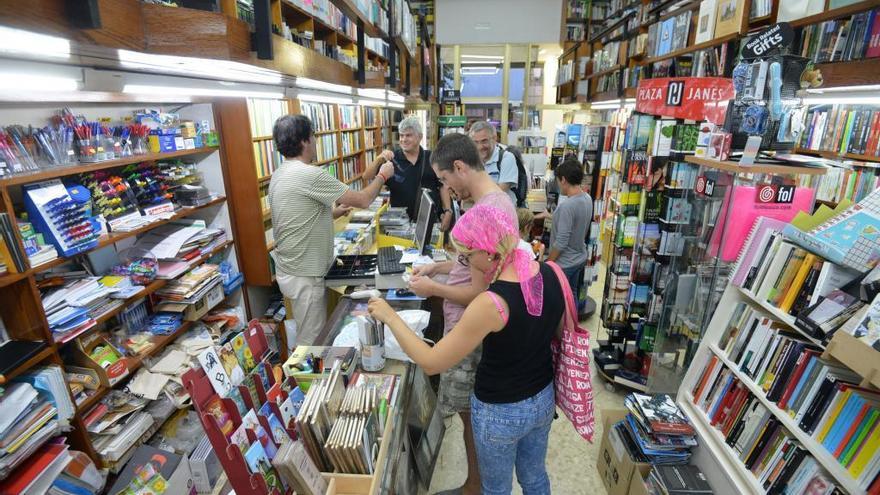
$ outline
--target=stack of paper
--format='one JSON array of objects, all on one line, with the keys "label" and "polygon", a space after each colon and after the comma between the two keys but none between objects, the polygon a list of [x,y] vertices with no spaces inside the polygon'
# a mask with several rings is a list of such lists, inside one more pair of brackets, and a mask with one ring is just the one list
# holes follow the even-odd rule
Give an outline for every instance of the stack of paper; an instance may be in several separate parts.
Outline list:
[{"label": "stack of paper", "polygon": [[30,266],[38,266],[58,258],[58,253],[54,246],[49,244],[47,244],[39,247],[37,251],[29,255],[28,258]]},{"label": "stack of paper", "polygon": [[217,284],[222,283],[222,279],[218,265],[210,264],[203,264],[193,269],[186,274],[170,283],[155,293],[162,299],[189,304],[195,303]]},{"label": "stack of paper", "polygon": [[105,461],[114,462],[120,458],[153,424],[153,419],[151,415],[143,411],[149,401],[119,390],[112,390],[101,402],[97,404],[85,415],[84,422],[91,436],[92,444]]},{"label": "stack of paper", "polygon": [[117,289],[107,287],[100,283],[98,277],[86,277],[71,280],[61,288],[45,292],[42,297],[42,302],[50,328],[58,341],[65,343],[96,324],[95,318],[120,306],[123,302],[113,299],[109,296]]},{"label": "stack of paper", "polygon": [[50,366],[32,372],[19,378],[4,390],[0,400],[0,478],[6,476],[11,470],[24,461],[48,439],[60,433],[62,428],[67,426],[74,409],[69,397],[60,367]]}]

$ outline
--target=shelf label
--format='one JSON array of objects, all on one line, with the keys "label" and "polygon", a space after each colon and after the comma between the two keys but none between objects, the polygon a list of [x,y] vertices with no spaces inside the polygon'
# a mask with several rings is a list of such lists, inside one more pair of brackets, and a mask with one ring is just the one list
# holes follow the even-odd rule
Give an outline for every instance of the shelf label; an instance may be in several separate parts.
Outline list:
[{"label": "shelf label", "polygon": [[735,96],[732,79],[712,77],[692,77],[690,78],[664,78],[644,79],[639,82],[636,105],[636,111],[647,114],[699,121],[707,120],[716,124],[723,124],[728,104]]}]

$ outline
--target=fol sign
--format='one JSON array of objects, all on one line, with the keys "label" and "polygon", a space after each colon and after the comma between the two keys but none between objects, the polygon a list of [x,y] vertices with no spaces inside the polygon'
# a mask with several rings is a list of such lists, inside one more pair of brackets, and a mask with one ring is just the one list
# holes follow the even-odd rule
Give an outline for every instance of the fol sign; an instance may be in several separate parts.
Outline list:
[{"label": "fol sign", "polygon": [[703,175],[697,177],[695,184],[695,193],[707,196],[712,196],[714,192],[715,182],[714,180],[710,179]]},{"label": "fol sign", "polygon": [[794,37],[794,32],[791,26],[787,23],[778,23],[751,37],[744,43],[741,52],[742,58],[746,59],[763,58],[783,50],[792,44]]},{"label": "fol sign", "polygon": [[723,124],[728,103],[735,95],[732,79],[711,77],[696,77],[692,78],[664,78],[644,79],[638,83],[636,110],[647,114],[699,121],[707,120],[716,124]]},{"label": "fol sign", "polygon": [[776,185],[765,185],[757,188],[757,193],[756,202],[762,204],[778,203],[787,204],[791,204],[794,199],[796,187],[794,186]]}]

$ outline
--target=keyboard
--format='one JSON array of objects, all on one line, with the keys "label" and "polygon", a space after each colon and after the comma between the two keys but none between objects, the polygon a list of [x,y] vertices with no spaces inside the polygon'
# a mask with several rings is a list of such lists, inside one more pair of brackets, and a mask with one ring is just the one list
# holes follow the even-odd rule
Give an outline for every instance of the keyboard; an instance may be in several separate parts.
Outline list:
[{"label": "keyboard", "polygon": [[384,275],[391,274],[396,274],[405,272],[405,266],[399,263],[402,253],[393,247],[382,247],[378,249],[378,266],[377,266],[379,273]]}]

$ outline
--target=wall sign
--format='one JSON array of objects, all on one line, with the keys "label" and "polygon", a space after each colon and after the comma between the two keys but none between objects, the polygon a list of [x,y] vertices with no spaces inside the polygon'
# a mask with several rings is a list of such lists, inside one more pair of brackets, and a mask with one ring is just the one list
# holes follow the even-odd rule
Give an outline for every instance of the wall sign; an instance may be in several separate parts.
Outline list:
[{"label": "wall sign", "polygon": [[778,53],[786,53],[794,40],[794,32],[791,26],[787,23],[778,23],[751,37],[744,43],[741,52],[742,57],[746,59],[759,58],[763,58]]},{"label": "wall sign", "polygon": [[723,124],[728,104],[735,96],[732,80],[727,78],[702,77],[692,78],[666,78],[644,79],[639,82],[637,94],[636,111],[653,115],[699,121],[707,120],[716,124]]}]

